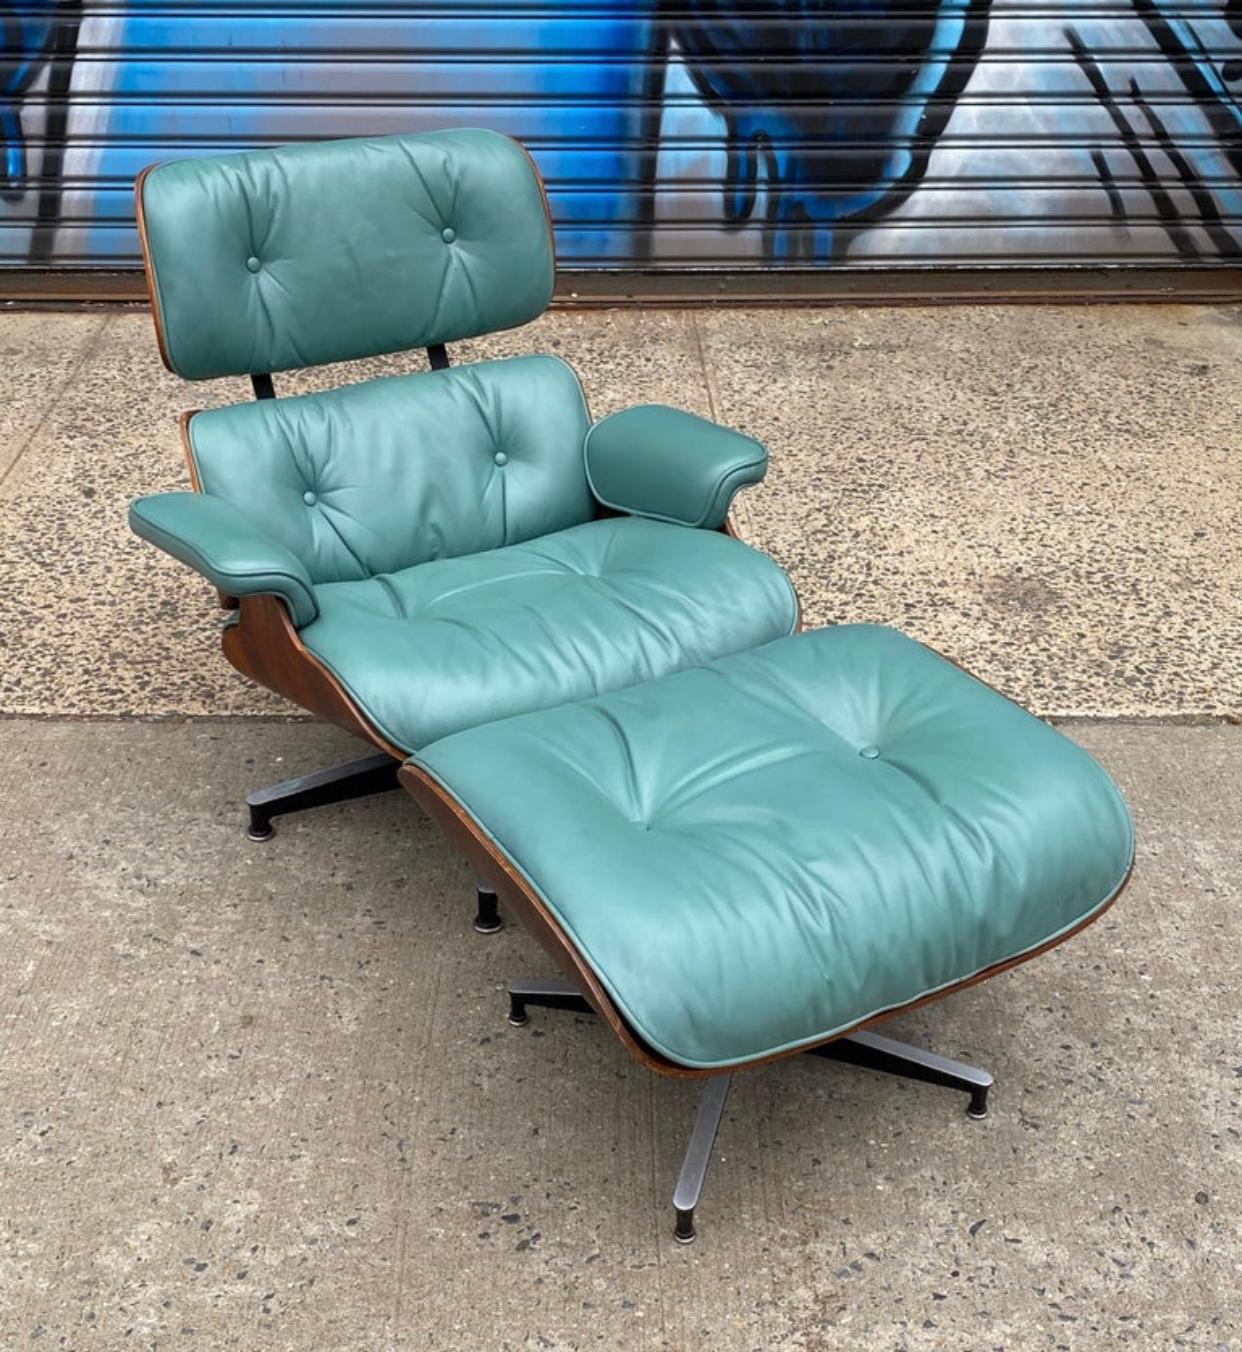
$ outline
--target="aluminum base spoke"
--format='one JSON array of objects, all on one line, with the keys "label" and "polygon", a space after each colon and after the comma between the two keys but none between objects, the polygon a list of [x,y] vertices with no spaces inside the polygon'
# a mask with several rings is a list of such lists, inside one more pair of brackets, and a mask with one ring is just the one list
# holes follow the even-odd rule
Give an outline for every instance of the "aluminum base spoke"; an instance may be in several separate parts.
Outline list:
[{"label": "aluminum base spoke", "polygon": [[994,1082],[991,1074],[967,1064],[867,1031],[861,1031],[811,1049],[810,1054],[905,1078],[963,1091],[970,1095],[969,1116],[978,1119],[987,1117],[989,1092]]},{"label": "aluminum base spoke", "polygon": [[401,762],[383,753],[379,753],[279,783],[250,793],[246,799],[249,817],[247,836],[254,841],[269,840],[274,834],[273,817],[352,800],[396,789],[398,785],[397,773]]}]

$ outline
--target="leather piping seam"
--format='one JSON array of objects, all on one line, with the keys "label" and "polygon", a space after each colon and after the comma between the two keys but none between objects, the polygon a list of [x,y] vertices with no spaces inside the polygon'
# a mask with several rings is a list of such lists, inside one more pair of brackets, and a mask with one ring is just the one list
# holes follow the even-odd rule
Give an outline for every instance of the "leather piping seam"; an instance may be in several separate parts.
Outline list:
[{"label": "leather piping seam", "polygon": [[532,353],[522,355],[531,356],[537,356],[557,362],[569,372],[573,379],[579,392],[587,424],[587,432],[584,437],[584,446],[586,437],[589,437],[592,424],[588,399],[580,377],[576,370],[565,358],[553,353]]},{"label": "leather piping seam", "polygon": [[[190,427],[192,421],[202,409],[193,409],[182,412],[179,419],[179,432],[183,455],[188,470],[192,491],[200,493],[204,492],[192,445]],[[218,601],[222,609],[233,611],[237,610],[238,598],[217,587]]]}]

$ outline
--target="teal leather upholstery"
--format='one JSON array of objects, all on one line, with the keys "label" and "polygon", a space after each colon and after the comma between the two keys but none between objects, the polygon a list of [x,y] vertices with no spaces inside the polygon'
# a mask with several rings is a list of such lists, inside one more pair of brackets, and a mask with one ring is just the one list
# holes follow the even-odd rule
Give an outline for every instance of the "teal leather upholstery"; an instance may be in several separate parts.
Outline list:
[{"label": "teal leather upholstery", "polygon": [[174,161],[151,169],[138,183],[139,208],[163,354],[169,368],[189,379],[284,370],[452,341],[524,324],[545,310],[553,289],[554,257],[547,208],[537,173],[520,144],[489,130],[456,130],[290,146],[272,150]]},{"label": "teal leather upholstery", "polygon": [[286,602],[296,625],[308,624],[319,612],[308,573],[298,555],[266,532],[259,523],[225,500],[197,493],[166,493],[138,499],[129,508],[129,524],[135,533],[199,572],[227,594],[237,597],[255,594],[274,594]]},{"label": "teal leather upholstery", "polygon": [[610,509],[688,526],[718,529],[724,524],[731,500],[740,488],[761,481],[767,469],[767,450],[755,439],[683,411],[655,404],[629,408],[598,421],[589,431],[585,451],[587,476],[596,499]]},{"label": "teal leather upholstery", "polygon": [[300,631],[301,640],[336,676],[388,741],[410,751],[461,729],[590,697],[755,646],[791,632],[797,617],[796,597],[783,571],[767,557],[722,534],[625,517],[590,522],[522,544],[428,563],[362,580],[324,583],[314,587],[319,617]]},{"label": "teal leather upholstery", "polygon": [[463,732],[425,748],[412,759],[445,786],[531,883],[641,1039],[670,1061],[693,1068],[723,1068],[825,1039],[868,1018],[941,990],[1061,936],[1107,904],[1126,878],[1133,855],[1132,826],[1121,797],[1104,771],[1076,745],[922,646],[885,627],[851,626],[813,631],[643,685]]},{"label": "teal leather upholstery", "polygon": [[435,559],[465,555],[524,541],[589,520],[595,511],[582,466],[581,447],[589,422],[579,383],[570,368],[554,357],[528,356],[370,381],[315,394],[249,402],[199,412],[188,425],[191,454],[203,492],[225,499],[259,523],[270,536],[300,558],[314,583],[364,579]]}]

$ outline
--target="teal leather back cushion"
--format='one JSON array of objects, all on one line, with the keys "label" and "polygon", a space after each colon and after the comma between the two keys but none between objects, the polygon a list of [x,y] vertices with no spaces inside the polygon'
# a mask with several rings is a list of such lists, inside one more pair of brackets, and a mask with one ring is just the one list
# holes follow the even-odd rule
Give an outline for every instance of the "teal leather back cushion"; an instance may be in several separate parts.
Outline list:
[{"label": "teal leather back cushion", "polygon": [[362,579],[436,559],[470,554],[524,541],[587,521],[595,515],[581,456],[589,418],[576,375],[556,357],[529,356],[374,380],[321,393],[226,406],[197,413],[189,423],[190,448],[201,489],[232,503],[301,561],[314,584]]},{"label": "teal leather back cushion", "polygon": [[458,130],[302,145],[246,153],[181,160],[156,166],[141,177],[136,190],[161,347],[168,368],[190,379],[291,369],[452,341],[519,325],[539,316],[552,297],[554,258],[547,208],[538,174],[520,144],[491,130]]}]

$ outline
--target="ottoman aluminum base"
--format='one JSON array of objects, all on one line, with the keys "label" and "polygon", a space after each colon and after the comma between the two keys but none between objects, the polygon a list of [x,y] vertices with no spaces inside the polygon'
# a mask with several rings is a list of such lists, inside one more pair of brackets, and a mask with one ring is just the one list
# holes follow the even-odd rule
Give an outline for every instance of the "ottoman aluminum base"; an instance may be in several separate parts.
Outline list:
[{"label": "ottoman aluminum base", "polygon": [[[806,1054],[969,1093],[968,1117],[978,1120],[986,1118],[993,1077],[985,1070],[864,1030],[810,1048]],[[675,1216],[674,1240],[684,1245],[696,1239],[695,1212],[705,1180],[713,1147],[733,1079],[733,1072],[724,1072],[705,1081],[673,1197]],[[587,1000],[568,982],[555,977],[541,980],[519,979],[507,983],[510,1003],[509,1023],[518,1028],[529,1023],[528,1006],[596,1013]]]}]

